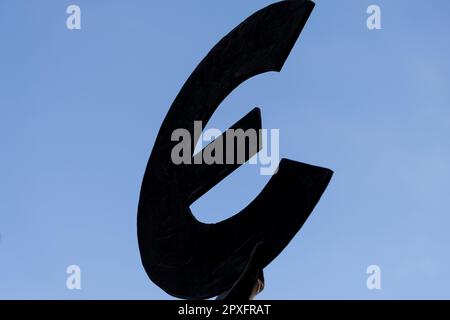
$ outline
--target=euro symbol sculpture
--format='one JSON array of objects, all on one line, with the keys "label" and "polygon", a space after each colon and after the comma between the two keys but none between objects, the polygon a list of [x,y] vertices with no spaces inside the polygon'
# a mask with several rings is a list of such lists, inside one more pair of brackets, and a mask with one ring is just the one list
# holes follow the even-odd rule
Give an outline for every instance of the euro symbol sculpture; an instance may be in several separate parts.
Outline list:
[{"label": "euro symbol sculpture", "polygon": [[[314,7],[314,3],[306,0],[288,0],[273,4],[255,13],[234,29],[215,46],[194,71],[182,88],[172,105],[160,129],[143,178],[138,209],[138,240],[142,263],[150,279],[167,293],[175,297],[185,299],[206,299],[219,296],[225,299],[249,299],[256,280],[262,278],[262,270],[279,255],[300,229],[320,199],[333,174],[330,170],[285,159],[281,160],[278,170],[260,194],[245,209],[228,219],[216,224],[201,223],[191,214],[190,205],[237,168],[239,165],[216,164],[212,165],[174,164],[171,159],[171,152],[176,143],[170,140],[172,133],[179,128],[188,130],[194,138],[194,121],[207,123],[223,100],[239,85],[253,76],[270,71],[280,72]],[[257,130],[261,128],[261,119],[259,109],[255,109],[232,127]],[[250,146],[246,156],[246,161],[260,150],[260,140],[257,146]],[[197,144],[198,136],[191,141],[193,146]]]}]

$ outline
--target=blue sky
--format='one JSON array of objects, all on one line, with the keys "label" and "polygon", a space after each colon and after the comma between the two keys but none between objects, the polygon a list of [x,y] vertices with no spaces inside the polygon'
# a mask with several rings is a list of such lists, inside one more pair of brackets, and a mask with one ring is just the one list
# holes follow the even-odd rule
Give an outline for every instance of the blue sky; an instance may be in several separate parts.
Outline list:
[{"label": "blue sky", "polygon": [[[150,1],[96,0],[60,1],[0,0],[0,299],[164,299],[171,298],[150,282],[141,266],[136,237],[136,210],[142,176],[155,138],[166,112],[188,76],[213,45],[246,17],[273,1],[260,0],[244,1]],[[281,256],[265,270],[267,287],[260,299],[450,299],[449,249],[450,192],[450,39],[448,35],[450,2],[442,0],[424,1],[350,0],[317,2],[314,12],[281,73],[264,74],[244,83],[224,101],[208,126],[225,130],[255,106],[262,107],[263,127],[280,129],[280,156],[333,169],[336,175],[308,222]],[[258,166],[244,166],[192,206],[197,217],[204,222],[220,221],[245,207],[261,190],[270,178],[259,174]],[[366,288],[366,268],[374,263],[382,269],[382,290],[372,292]],[[82,291],[66,289],[66,267],[75,263],[82,269]],[[66,9],[72,3],[82,7],[82,29],[70,31],[66,28]],[[375,3],[382,9],[382,30],[368,31],[366,8]]]}]

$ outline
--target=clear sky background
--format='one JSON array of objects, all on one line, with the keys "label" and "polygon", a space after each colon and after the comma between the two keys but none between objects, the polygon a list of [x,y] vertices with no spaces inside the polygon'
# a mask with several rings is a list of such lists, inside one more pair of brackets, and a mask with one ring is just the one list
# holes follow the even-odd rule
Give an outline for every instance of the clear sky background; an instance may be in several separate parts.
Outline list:
[{"label": "clear sky background", "polygon": [[[211,47],[246,17],[274,1],[263,0],[203,1],[85,0],[69,1],[0,0],[0,298],[77,299],[165,299],[170,297],[150,282],[141,266],[136,233],[136,212],[142,176],[155,139],[164,117],[184,82]],[[221,106],[208,126],[225,130],[255,106],[261,107],[264,128],[280,128],[281,157],[332,168],[336,175],[311,217],[283,254],[266,269],[266,288],[260,299],[337,299],[450,298],[450,143],[450,36],[450,1],[320,0],[282,72],[265,74],[242,84]],[[220,221],[245,207],[262,189],[270,177],[260,176],[258,166],[244,166],[192,206],[197,217],[204,222]],[[66,7],[72,3],[82,7],[82,30],[69,31],[66,27]],[[366,268],[374,263],[382,269],[382,290],[372,292],[366,288]],[[69,291],[66,287],[66,268],[74,263],[82,269],[82,290]],[[366,8],[377,3],[382,9],[382,30],[368,31]]]}]

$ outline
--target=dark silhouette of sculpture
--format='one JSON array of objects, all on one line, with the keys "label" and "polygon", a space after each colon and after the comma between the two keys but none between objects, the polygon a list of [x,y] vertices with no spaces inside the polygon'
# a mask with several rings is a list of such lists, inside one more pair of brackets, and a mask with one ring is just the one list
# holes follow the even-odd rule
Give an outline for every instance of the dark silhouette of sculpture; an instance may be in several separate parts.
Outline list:
[{"label": "dark silhouette of sculpture", "polygon": [[[177,96],[160,129],[143,180],[138,211],[138,239],[143,266],[152,281],[172,296],[187,299],[204,299],[219,296],[224,299],[249,299],[257,281],[263,282],[262,270],[279,255],[300,229],[320,199],[332,176],[330,170],[284,159],[280,162],[279,169],[256,199],[240,212],[229,219],[216,224],[205,224],[197,221],[188,207],[196,200],[236,169],[239,165],[175,165],[171,160],[171,151],[175,144],[171,139],[172,131],[181,128],[187,129],[193,137],[194,120],[207,123],[222,101],[240,84],[255,75],[270,71],[280,71],[314,7],[314,2],[301,0],[289,0],[273,4],[252,15],[232,31],[216,45],[194,71]],[[261,118],[259,109],[254,109],[233,127],[243,129],[261,129]],[[260,150],[260,140],[257,147],[249,145],[246,160]],[[197,145],[193,138],[192,145]]]}]

